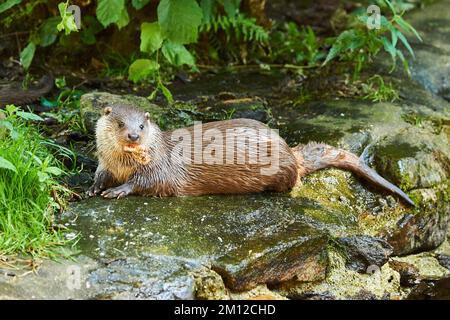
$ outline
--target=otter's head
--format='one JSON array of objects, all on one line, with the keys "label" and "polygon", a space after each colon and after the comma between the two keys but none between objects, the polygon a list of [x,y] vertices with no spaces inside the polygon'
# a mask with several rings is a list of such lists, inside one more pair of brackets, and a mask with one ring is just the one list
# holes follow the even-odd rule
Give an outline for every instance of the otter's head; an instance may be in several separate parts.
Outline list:
[{"label": "otter's head", "polygon": [[139,146],[150,146],[159,139],[161,133],[157,125],[151,122],[149,114],[133,107],[125,106],[109,106],[104,108],[102,117],[98,120],[96,132],[97,138],[97,145],[100,150],[103,147],[120,152],[128,147]]}]

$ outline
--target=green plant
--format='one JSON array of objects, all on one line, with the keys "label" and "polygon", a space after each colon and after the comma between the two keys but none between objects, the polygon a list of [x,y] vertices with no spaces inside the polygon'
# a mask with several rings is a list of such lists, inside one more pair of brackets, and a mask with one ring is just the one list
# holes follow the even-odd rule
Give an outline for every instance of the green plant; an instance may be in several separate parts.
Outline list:
[{"label": "green plant", "polygon": [[67,244],[62,232],[54,228],[54,214],[65,206],[70,191],[58,182],[57,178],[64,174],[64,167],[58,162],[49,149],[49,142],[42,138],[35,126],[29,124],[29,121],[42,121],[40,117],[34,114],[22,111],[10,104],[5,110],[0,110],[0,255],[4,254],[25,253],[35,255],[52,255],[56,253],[58,247]]},{"label": "green plant", "polygon": [[309,66],[317,65],[319,61],[325,58],[325,52],[321,49],[321,45],[312,28],[310,26],[299,29],[295,23],[291,22],[285,24],[280,28],[271,33],[270,42],[272,50],[272,60],[275,61],[295,64],[297,65],[301,65],[305,64]]},{"label": "green plant", "polygon": [[[233,39],[237,42],[243,41],[249,44],[264,42],[268,40],[268,32],[255,23],[255,19],[246,17],[239,12],[240,0],[160,0],[157,6],[157,21],[143,21],[140,27],[140,52],[125,66],[121,60],[119,74],[123,74],[123,68],[127,68],[128,78],[134,82],[149,81],[154,82],[156,89],[148,97],[153,98],[159,90],[169,101],[173,100],[172,96],[165,86],[161,72],[162,67],[167,65],[174,69],[186,66],[196,71],[196,60],[192,50],[186,46],[197,42],[199,33],[223,33],[228,40]],[[88,10],[82,15],[81,30],[77,29],[74,18],[68,10],[69,1],[61,2],[58,6],[59,16],[50,16],[30,32],[28,43],[21,52],[20,59],[23,67],[27,70],[31,65],[37,49],[41,47],[47,47],[56,43],[70,46],[72,33],[77,33],[76,39],[80,40],[85,45],[92,45],[96,43],[98,34],[104,30],[116,26],[119,30],[128,26],[130,22],[129,12],[131,8],[135,10],[141,10],[149,4],[150,0],[96,0],[94,4],[95,14]],[[35,6],[31,6],[23,0],[10,0],[0,7],[1,12],[14,9],[13,16],[31,15]],[[104,63],[108,74],[117,72],[108,63]],[[44,0],[38,0],[39,4],[52,5]],[[25,6],[27,13],[22,13]]]},{"label": "green plant", "polygon": [[203,40],[203,44],[207,44],[207,52],[210,58],[217,62],[221,60],[230,60],[230,58],[237,61],[247,62],[247,56],[253,57],[258,55],[257,51],[268,44],[269,36],[269,32],[261,26],[257,24],[255,18],[248,17],[239,11],[240,0],[234,1],[202,0],[201,4],[203,12],[203,19],[199,29]]},{"label": "green plant", "polygon": [[301,88],[299,94],[295,99],[293,102],[294,107],[295,107],[299,106],[308,102],[312,99],[312,94],[305,89],[306,88]]},{"label": "green plant", "polygon": [[249,42],[255,41],[260,43],[268,41],[269,35],[267,31],[262,27],[256,24],[256,19],[247,17],[241,13],[236,12],[236,13],[230,16],[224,15],[213,16],[208,20],[203,22],[200,26],[200,32],[204,32],[208,33],[212,31],[216,33],[220,31],[224,32],[227,41],[229,41],[233,38],[238,41]]},{"label": "green plant", "polygon": [[363,98],[375,102],[379,102],[386,101],[393,102],[399,99],[399,95],[398,92],[391,83],[386,83],[380,75],[375,75],[368,79],[367,82],[362,84],[362,90],[364,95]]},{"label": "green plant", "polygon": [[[409,73],[409,68],[408,63],[401,50],[396,47],[400,41],[414,58],[414,53],[403,32],[412,33],[421,41],[422,39],[414,28],[402,18],[402,14],[398,13],[389,0],[383,0],[389,8],[393,17],[388,18],[384,15],[380,15],[380,28],[369,29],[368,24],[373,17],[363,14],[357,16],[354,27],[343,32],[335,39],[329,52],[323,64],[324,65],[336,58],[343,60],[352,62],[354,65],[354,78],[358,77],[364,65],[372,61],[372,58],[379,53],[382,48],[390,55],[392,60],[391,67],[391,71],[395,70],[397,58],[402,61],[405,71]],[[387,37],[390,33],[390,39]]]},{"label": "green plant", "polygon": [[54,110],[42,113],[44,115],[56,119],[61,124],[72,131],[75,131],[85,135],[89,134],[84,118],[81,111],[80,100],[83,91],[72,88],[70,88],[66,85],[64,77],[55,80],[59,89],[61,90],[56,100],[52,100],[42,99],[41,104]]},{"label": "green plant", "polygon": [[[401,12],[408,11],[413,9],[418,5],[420,4],[420,1],[408,0],[390,0],[390,4],[394,7],[397,12]],[[388,6],[384,0],[376,0],[376,4],[380,6],[382,8],[387,8]]]}]

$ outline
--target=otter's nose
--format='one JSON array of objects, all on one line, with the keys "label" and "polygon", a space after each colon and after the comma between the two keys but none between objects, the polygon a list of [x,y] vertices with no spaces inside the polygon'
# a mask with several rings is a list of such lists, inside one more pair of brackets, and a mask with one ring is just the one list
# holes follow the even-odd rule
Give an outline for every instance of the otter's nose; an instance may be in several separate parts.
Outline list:
[{"label": "otter's nose", "polygon": [[129,140],[134,142],[138,140],[139,139],[139,135],[137,134],[133,134],[135,133],[131,134],[129,132],[128,136]]}]

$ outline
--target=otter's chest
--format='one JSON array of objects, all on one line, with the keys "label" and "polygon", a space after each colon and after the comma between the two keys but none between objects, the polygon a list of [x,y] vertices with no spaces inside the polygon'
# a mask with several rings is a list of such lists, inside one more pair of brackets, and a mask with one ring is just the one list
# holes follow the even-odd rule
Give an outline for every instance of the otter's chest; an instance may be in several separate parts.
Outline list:
[{"label": "otter's chest", "polygon": [[126,182],[136,171],[136,165],[129,159],[125,157],[109,157],[104,159],[103,159],[102,163],[105,169],[109,171],[114,177],[117,182],[121,184]]}]

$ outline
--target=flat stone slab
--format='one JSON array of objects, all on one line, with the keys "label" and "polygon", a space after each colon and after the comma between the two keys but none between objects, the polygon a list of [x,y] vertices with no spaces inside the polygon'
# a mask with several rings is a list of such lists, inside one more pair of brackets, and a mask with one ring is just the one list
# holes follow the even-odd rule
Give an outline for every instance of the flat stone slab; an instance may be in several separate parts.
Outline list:
[{"label": "flat stone slab", "polygon": [[[302,200],[283,195],[252,195],[250,196],[222,196],[179,198],[151,198],[133,197],[117,200],[106,200],[99,198],[94,198],[73,204],[63,216],[63,221],[69,228],[80,231],[79,249],[85,254],[100,261],[113,261],[126,257],[141,260],[143,255],[147,262],[157,257],[161,265],[154,269],[155,273],[165,272],[164,261],[172,266],[174,260],[191,262],[186,270],[194,270],[202,265],[209,266],[223,276],[228,287],[235,290],[250,289],[262,283],[276,283],[296,278],[308,281],[324,279],[327,262],[325,250],[328,244],[329,234],[326,229],[320,230],[315,222],[302,211]],[[331,218],[322,222],[330,225],[330,230],[339,228],[339,223]]]}]

